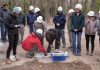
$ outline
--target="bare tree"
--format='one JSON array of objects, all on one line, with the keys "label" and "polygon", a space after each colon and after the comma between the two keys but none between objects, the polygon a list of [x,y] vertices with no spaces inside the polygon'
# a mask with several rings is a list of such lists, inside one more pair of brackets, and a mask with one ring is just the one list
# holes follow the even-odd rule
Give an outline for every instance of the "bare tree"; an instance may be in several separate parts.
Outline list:
[{"label": "bare tree", "polygon": [[95,11],[96,9],[96,0],[92,0],[91,9],[91,10]]}]

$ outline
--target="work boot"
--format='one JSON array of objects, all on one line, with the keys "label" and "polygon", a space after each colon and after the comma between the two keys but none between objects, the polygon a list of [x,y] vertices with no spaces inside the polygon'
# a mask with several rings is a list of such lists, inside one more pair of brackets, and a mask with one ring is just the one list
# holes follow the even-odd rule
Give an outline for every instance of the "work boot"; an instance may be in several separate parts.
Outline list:
[{"label": "work boot", "polygon": [[89,51],[87,51],[86,55],[89,55]]},{"label": "work boot", "polygon": [[90,55],[91,56],[93,56],[93,50]]},{"label": "work boot", "polygon": [[17,58],[17,56],[15,56],[16,58],[16,61],[20,61],[21,60]]},{"label": "work boot", "polygon": [[11,64],[12,63],[8,57],[6,60],[6,64]]}]

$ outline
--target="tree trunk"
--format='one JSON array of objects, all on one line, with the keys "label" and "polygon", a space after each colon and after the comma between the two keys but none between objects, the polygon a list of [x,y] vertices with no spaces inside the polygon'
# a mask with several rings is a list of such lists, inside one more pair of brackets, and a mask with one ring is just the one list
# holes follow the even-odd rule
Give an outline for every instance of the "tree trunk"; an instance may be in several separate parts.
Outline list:
[{"label": "tree trunk", "polygon": [[95,11],[96,9],[96,0],[92,0],[91,9],[91,10]]}]

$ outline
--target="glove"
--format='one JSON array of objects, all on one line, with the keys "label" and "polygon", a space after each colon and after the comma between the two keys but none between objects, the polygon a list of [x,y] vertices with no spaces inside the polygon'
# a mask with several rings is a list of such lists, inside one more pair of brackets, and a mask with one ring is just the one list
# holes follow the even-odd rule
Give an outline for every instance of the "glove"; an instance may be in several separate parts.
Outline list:
[{"label": "glove", "polygon": [[58,24],[57,22],[57,26],[60,26],[59,22]]},{"label": "glove", "polygon": [[47,56],[47,53],[45,51],[44,56]]}]

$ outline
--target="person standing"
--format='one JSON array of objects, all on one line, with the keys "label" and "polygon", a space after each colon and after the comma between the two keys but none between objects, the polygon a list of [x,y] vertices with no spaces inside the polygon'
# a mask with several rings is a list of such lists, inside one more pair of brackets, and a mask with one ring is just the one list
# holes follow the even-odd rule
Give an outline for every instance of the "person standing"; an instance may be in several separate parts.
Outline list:
[{"label": "person standing", "polygon": [[24,37],[24,33],[25,27],[26,23],[25,25],[26,21],[25,23],[25,17],[22,13],[22,8],[20,7],[18,7],[20,11],[20,13],[18,17],[18,21],[20,26],[22,27],[20,28],[19,29],[19,41],[22,42]]},{"label": "person standing", "polygon": [[6,39],[7,33],[7,28],[5,26],[7,16],[10,14],[9,7],[7,4],[4,4],[1,10],[0,15],[1,20],[3,21],[1,25],[1,38],[3,43],[4,43],[8,40]]},{"label": "person standing", "polygon": [[[82,5],[81,4],[77,4],[75,7],[75,12],[71,17],[71,25],[72,39],[72,47],[73,55],[77,56],[81,56],[81,39],[82,33],[82,29],[84,25],[85,19],[84,15],[82,13]],[[77,36],[77,41],[76,38],[76,34]],[[76,44],[76,40],[77,42],[77,47]]]},{"label": "person standing", "polygon": [[59,33],[58,38],[59,44],[58,44],[57,40],[55,44],[56,48],[54,49],[59,49],[60,47],[60,40],[62,37],[63,48],[67,47],[66,46],[65,35],[65,28],[66,18],[64,14],[63,13],[63,9],[60,5],[58,8],[57,14],[58,15],[54,16],[53,23],[55,24],[55,28]]},{"label": "person standing", "polygon": [[87,17],[85,25],[85,32],[86,44],[86,48],[87,52],[86,55],[89,55],[89,42],[91,38],[91,52],[90,56],[93,56],[94,48],[95,35],[97,30],[97,21],[95,19],[95,15],[94,11],[89,11],[87,15]]},{"label": "person standing", "polygon": [[100,10],[99,10],[97,18],[98,22],[98,31],[99,41],[99,45],[100,43]]},{"label": "person standing", "polygon": [[71,8],[68,12],[68,18],[67,19],[68,23],[67,23],[68,35],[69,39],[70,47],[67,48],[70,50],[72,50],[72,37],[71,26],[70,27],[71,21],[70,23],[71,19],[71,16],[74,12],[73,8],[72,10]]},{"label": "person standing", "polygon": [[13,51],[13,55],[16,57],[16,61],[18,61],[19,60],[16,55],[17,55],[16,50],[17,50],[17,46],[19,33],[19,29],[20,25],[18,23],[18,16],[20,13],[20,11],[18,7],[14,7],[12,11],[13,12],[9,14],[6,20],[6,24],[5,24],[8,30],[8,38],[9,42],[8,40],[9,44],[6,55],[6,62],[7,64],[11,64],[10,57],[9,59],[11,51],[12,50]]},{"label": "person standing", "polygon": [[36,18],[38,19],[34,22],[33,27],[35,29],[33,29],[35,33],[37,29],[39,29],[43,30],[43,35],[41,36],[41,40],[42,46],[44,42],[44,38],[43,38],[45,35],[47,29],[46,24],[43,20],[43,18],[44,17],[40,16]]},{"label": "person standing", "polygon": [[29,14],[27,16],[27,25],[29,25],[29,33],[31,34],[33,31],[33,24],[35,20],[33,14],[34,16],[34,8],[35,7],[31,6],[29,8]]},{"label": "person standing", "polygon": [[35,20],[37,20],[37,17],[42,16],[44,21],[45,21],[45,19],[43,15],[41,13],[40,8],[36,7],[35,6],[34,13]]}]

